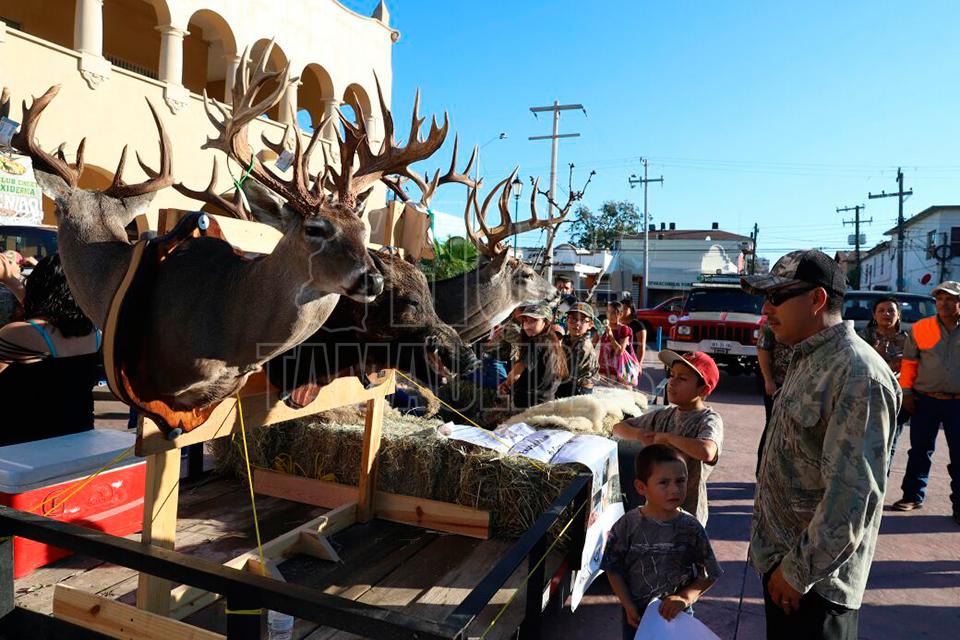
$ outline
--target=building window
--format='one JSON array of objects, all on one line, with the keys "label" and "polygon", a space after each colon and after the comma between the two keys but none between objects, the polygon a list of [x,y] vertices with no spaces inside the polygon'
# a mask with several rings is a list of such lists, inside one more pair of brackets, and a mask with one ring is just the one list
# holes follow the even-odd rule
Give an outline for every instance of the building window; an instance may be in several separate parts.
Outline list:
[{"label": "building window", "polygon": [[951,227],[951,251],[950,258],[960,258],[960,227]]},{"label": "building window", "polygon": [[927,231],[926,256],[929,259],[935,257],[936,241],[936,230]]}]

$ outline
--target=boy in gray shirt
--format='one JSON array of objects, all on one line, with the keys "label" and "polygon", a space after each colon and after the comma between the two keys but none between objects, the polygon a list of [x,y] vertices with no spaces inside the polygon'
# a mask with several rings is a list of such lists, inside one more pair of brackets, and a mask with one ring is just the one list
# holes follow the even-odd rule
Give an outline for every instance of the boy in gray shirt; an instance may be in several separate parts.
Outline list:
[{"label": "boy in gray shirt", "polygon": [[638,492],[647,499],[644,505],[625,514],[611,529],[601,564],[624,610],[623,636],[625,640],[632,639],[646,607],[653,598],[660,598],[659,614],[669,621],[682,611],[688,610],[716,580],[722,572],[711,548],[705,531],[696,518],[679,508],[686,496],[686,465],[678,451],[666,445],[653,444],[644,448],[636,457],[635,484]]}]

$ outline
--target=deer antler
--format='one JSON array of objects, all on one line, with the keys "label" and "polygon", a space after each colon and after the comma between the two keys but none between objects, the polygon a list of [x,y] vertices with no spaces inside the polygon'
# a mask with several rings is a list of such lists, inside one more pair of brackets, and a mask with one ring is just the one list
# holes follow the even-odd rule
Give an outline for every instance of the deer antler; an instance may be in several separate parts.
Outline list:
[{"label": "deer antler", "polygon": [[463,172],[457,172],[456,168],[458,156],[459,138],[455,137],[450,165],[446,173],[442,175],[438,169],[431,180],[428,175],[422,175],[409,167],[405,167],[394,176],[384,176],[381,180],[405,202],[410,202],[411,198],[402,188],[403,181],[410,180],[416,184],[421,193],[419,205],[424,209],[429,208],[430,203],[435,194],[438,187],[447,184],[462,184],[474,190],[481,181],[474,181],[469,175],[475,161],[478,149],[475,147]]},{"label": "deer antler", "polygon": [[[570,199],[565,207],[561,209],[559,215],[549,215],[545,218],[540,218],[536,206],[536,195],[548,195],[538,190],[539,179],[530,178],[533,186],[530,202],[531,217],[527,220],[512,222],[509,207],[510,192],[508,187],[519,172],[516,168],[510,176],[499,182],[484,200],[482,207],[478,207],[477,189],[472,189],[468,199],[465,215],[465,219],[468,236],[482,254],[494,257],[504,252],[507,248],[500,242],[509,237],[537,229],[551,227],[563,222],[574,202],[582,198],[583,192],[571,192]],[[487,209],[499,190],[498,206],[501,218],[500,223],[491,229],[486,223]],[[471,216],[475,217],[485,240],[481,240],[473,228]]]},{"label": "deer antler", "polygon": [[[253,62],[250,57],[249,49],[245,50],[237,70],[232,98],[233,107],[230,115],[217,103],[204,94],[207,115],[218,132],[218,138],[210,138],[202,147],[222,150],[247,169],[253,177],[286,200],[290,206],[304,216],[313,216],[325,199],[322,188],[323,174],[313,179],[307,169],[310,157],[320,137],[322,127],[317,127],[306,149],[303,149],[300,134],[294,130],[294,148],[293,177],[289,180],[284,179],[263,164],[254,154],[247,138],[247,126],[254,120],[277,104],[285,91],[295,80],[288,77],[289,63],[280,71],[267,71],[267,64],[274,45],[272,40]],[[267,82],[281,78],[276,88],[260,101],[255,100]],[[270,148],[282,147],[282,143],[272,143],[265,141]],[[294,122],[296,114],[291,114]]]},{"label": "deer antler", "polygon": [[12,146],[21,152],[28,155],[32,158],[35,167],[58,176],[71,187],[76,187],[84,167],[83,154],[85,143],[85,138],[81,140],[77,150],[75,168],[71,168],[64,155],[62,144],[55,155],[49,154],[42,149],[35,138],[35,132],[42,113],[59,92],[61,85],[53,85],[42,96],[33,99],[29,108],[24,100],[22,104],[23,114],[21,128],[12,138]]},{"label": "deer antler", "polygon": [[[111,186],[102,193],[108,196],[119,199],[142,195],[160,190],[173,184],[171,141],[155,108],[151,102],[146,100],[150,109],[160,136],[160,171],[149,170],[137,152],[137,160],[148,175],[148,180],[138,184],[126,185],[122,179],[122,175],[126,160],[127,146],[124,146]],[[80,154],[78,150],[78,160]]]},{"label": "deer antler", "polygon": [[[409,165],[429,157],[442,146],[449,128],[449,119],[445,113],[442,126],[438,126],[436,119],[432,118],[430,130],[425,140],[419,140],[419,130],[425,119],[419,116],[419,90],[415,99],[409,136],[406,145],[399,147],[394,139],[394,124],[392,115],[385,101],[379,79],[375,77],[380,107],[384,122],[384,142],[380,152],[374,153],[369,144],[369,134],[362,113],[358,113],[358,122],[352,123],[340,113],[340,120],[344,128],[343,138],[337,133],[340,150],[340,169],[330,169],[334,187],[341,202],[352,203],[357,196],[386,175],[399,174],[414,180],[423,190],[428,188],[427,183],[418,174],[409,170]],[[359,165],[355,170],[353,164],[354,156],[358,157]],[[396,193],[398,187],[390,186]]]},{"label": "deer antler", "polygon": [[[196,191],[188,188],[182,183],[176,183],[172,185],[176,191],[189,198],[215,205],[231,217],[246,220],[252,219],[244,208],[240,190],[236,190],[232,201],[225,198],[216,191],[215,186],[218,180],[218,161],[214,158],[211,178],[209,183],[204,191]],[[158,173],[141,161],[140,166],[148,176],[153,177]]]},{"label": "deer antler", "polygon": [[579,191],[569,190],[568,199],[564,207],[561,208],[553,199],[548,192],[538,190],[538,185],[539,179],[535,179],[531,177],[531,183],[533,187],[530,204],[533,218],[537,218],[535,199],[537,195],[541,195],[545,197],[552,208],[555,208],[561,213],[557,216],[550,217],[552,213],[548,217],[550,224],[560,224],[565,218],[574,203],[582,199],[596,171],[592,170],[588,176],[588,178],[583,187]]}]

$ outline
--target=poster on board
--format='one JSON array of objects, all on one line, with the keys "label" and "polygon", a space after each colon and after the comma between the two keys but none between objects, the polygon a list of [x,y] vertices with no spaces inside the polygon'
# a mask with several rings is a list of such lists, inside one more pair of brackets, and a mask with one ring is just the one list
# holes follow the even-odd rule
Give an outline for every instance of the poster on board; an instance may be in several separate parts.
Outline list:
[{"label": "poster on board", "polygon": [[41,224],[43,219],[42,192],[35,179],[31,157],[17,154],[0,153],[0,222],[11,224]]}]

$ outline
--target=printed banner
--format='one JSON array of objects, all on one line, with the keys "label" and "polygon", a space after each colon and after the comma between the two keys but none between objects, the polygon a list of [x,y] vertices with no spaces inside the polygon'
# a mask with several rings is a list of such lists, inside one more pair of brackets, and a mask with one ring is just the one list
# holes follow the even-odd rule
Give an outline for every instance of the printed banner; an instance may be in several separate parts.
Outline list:
[{"label": "printed banner", "polygon": [[0,221],[17,224],[41,224],[43,219],[42,192],[35,179],[30,157],[16,154],[9,155],[0,153]]},{"label": "printed banner", "polygon": [[581,464],[593,473],[592,493],[586,538],[579,570],[574,573],[571,591],[571,609],[576,610],[585,591],[601,572],[600,565],[609,529],[624,513],[621,495],[616,443],[604,437],[584,434],[578,435],[563,430],[535,429],[524,423],[516,423],[491,432],[472,426],[447,424],[440,428],[448,437],[509,455],[520,455],[550,464]]}]

